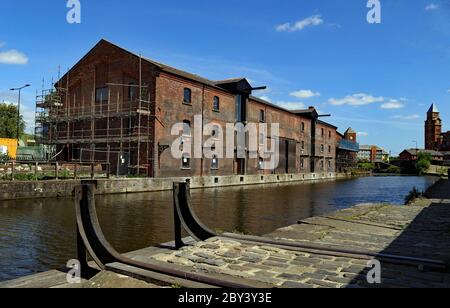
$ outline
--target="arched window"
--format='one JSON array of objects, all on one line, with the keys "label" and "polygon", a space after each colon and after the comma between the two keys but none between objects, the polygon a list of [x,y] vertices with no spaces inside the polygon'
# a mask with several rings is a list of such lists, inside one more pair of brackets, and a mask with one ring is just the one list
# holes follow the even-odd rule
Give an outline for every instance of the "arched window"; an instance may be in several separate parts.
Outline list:
[{"label": "arched window", "polygon": [[192,102],[192,93],[191,89],[187,88],[185,88],[184,91],[184,103],[187,104],[191,104]]}]

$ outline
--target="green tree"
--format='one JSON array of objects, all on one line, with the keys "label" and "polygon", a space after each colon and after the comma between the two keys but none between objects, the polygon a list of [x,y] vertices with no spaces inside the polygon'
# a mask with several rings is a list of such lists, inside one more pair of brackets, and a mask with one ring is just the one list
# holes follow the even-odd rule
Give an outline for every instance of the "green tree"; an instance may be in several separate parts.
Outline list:
[{"label": "green tree", "polygon": [[[0,103],[0,138],[8,138],[13,139],[17,138],[17,107],[13,105],[4,103]],[[21,114],[19,125],[19,136],[22,136],[25,130],[26,126],[25,122]]]},{"label": "green tree", "polygon": [[431,165],[432,159],[432,154],[422,152],[418,154],[418,159],[416,165],[415,165],[417,173],[420,175],[421,175],[427,172],[429,169]]}]

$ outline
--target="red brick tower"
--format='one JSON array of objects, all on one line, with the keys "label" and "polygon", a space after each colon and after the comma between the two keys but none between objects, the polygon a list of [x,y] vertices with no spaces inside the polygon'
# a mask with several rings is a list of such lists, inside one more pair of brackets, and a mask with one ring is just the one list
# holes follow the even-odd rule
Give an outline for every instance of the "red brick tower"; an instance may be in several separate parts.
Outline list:
[{"label": "red brick tower", "polygon": [[344,134],[344,138],[353,142],[357,142],[357,133],[351,128],[349,128]]},{"label": "red brick tower", "polygon": [[439,111],[434,103],[430,108],[427,113],[427,119],[425,123],[425,146],[426,150],[440,150],[438,145],[442,132],[442,122],[439,116]]}]

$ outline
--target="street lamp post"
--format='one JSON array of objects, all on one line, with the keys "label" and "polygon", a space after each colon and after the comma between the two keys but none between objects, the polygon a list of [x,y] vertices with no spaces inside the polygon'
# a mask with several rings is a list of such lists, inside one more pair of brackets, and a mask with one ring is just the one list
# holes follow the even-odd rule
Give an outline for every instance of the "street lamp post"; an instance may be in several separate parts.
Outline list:
[{"label": "street lamp post", "polygon": [[31,85],[27,84],[23,86],[18,88],[13,88],[9,90],[14,91],[18,91],[18,98],[17,123],[17,138],[18,146],[20,146],[20,114],[21,96],[21,90],[30,86]]}]

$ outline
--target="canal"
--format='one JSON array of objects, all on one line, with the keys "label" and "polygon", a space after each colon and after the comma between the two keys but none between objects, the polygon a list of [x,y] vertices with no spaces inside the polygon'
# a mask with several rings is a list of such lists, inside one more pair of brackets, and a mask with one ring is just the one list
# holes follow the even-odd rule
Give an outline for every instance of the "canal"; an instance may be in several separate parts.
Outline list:
[{"label": "canal", "polygon": [[[385,177],[378,176],[346,180],[298,184],[254,186],[214,189],[192,190],[192,200],[196,213],[204,223],[214,230],[233,231],[256,235],[268,234],[278,228],[293,224],[298,220],[327,213],[362,203],[385,203],[403,205],[405,197],[414,186],[424,191],[437,180],[433,177]],[[41,200],[0,201],[0,281],[10,280],[15,278],[64,266],[66,262],[76,256],[75,214],[73,200],[69,199],[39,199]],[[121,252],[126,252],[173,240],[172,192],[103,196],[97,198],[97,209],[100,222],[108,239],[115,248]]]}]

